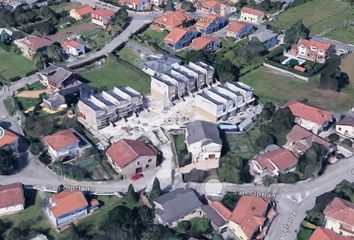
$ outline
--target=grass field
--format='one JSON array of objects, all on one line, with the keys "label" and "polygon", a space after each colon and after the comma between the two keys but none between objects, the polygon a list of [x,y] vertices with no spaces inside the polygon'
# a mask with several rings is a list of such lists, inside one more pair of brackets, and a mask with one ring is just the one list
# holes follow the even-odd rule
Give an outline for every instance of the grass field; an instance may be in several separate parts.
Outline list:
[{"label": "grass field", "polygon": [[52,10],[58,13],[63,11],[67,11],[71,9],[80,5],[79,3],[75,2],[65,2],[63,3],[57,4],[49,6]]},{"label": "grass field", "polygon": [[6,52],[6,51],[0,48],[0,75],[8,81],[10,79],[18,76],[23,77],[28,73],[34,70],[35,70],[35,68],[33,64],[27,59],[22,56],[15,53],[10,52]]},{"label": "grass field", "polygon": [[[312,79],[308,82],[291,77],[275,73],[265,67],[261,67],[241,77],[241,81],[255,88],[256,95],[260,97],[260,100],[264,102],[271,101],[277,104],[283,104],[291,99],[295,99],[299,100],[308,99],[310,103],[324,109],[335,111],[345,111],[352,107],[354,103],[353,93],[354,95],[354,72],[352,72],[352,79],[349,86],[348,86],[341,92],[327,91],[318,89],[319,82],[318,77],[316,79]],[[342,67],[347,66],[349,69],[353,60],[347,59],[349,60],[343,61]]]},{"label": "grass field", "polygon": [[97,88],[104,88],[111,89],[115,86],[122,85],[129,86],[142,93],[148,93],[150,88],[150,79],[147,74],[146,74],[139,69],[127,62],[120,60],[116,57],[110,56],[107,62],[103,67],[86,72],[82,73],[82,77],[89,81],[90,85]]},{"label": "grass field", "polygon": [[312,34],[319,34],[329,29],[335,29],[342,26],[346,20],[353,21],[354,19],[354,13],[353,9],[349,7],[349,4],[343,1],[339,0],[313,0],[296,7],[290,8],[280,15],[278,19],[269,23],[277,30],[283,30],[289,28],[291,25],[301,19],[310,30]]},{"label": "grass field", "polygon": [[123,60],[128,62],[134,65],[136,65],[140,63],[141,61],[140,57],[132,50],[130,48],[126,47],[123,47],[118,53],[119,57]]},{"label": "grass field", "polygon": [[42,102],[43,101],[39,98],[34,98],[20,97],[16,97],[17,101],[18,102],[21,109],[26,110]]},{"label": "grass field", "polygon": [[352,44],[354,44],[354,26],[342,26],[344,27],[340,27],[336,28],[324,36],[330,39],[336,40],[342,42]]},{"label": "grass field", "polygon": [[162,43],[165,36],[167,36],[168,32],[166,31],[159,31],[153,30],[149,28],[149,29],[146,30],[143,35],[146,37],[152,39],[150,40],[154,40],[159,43]]}]

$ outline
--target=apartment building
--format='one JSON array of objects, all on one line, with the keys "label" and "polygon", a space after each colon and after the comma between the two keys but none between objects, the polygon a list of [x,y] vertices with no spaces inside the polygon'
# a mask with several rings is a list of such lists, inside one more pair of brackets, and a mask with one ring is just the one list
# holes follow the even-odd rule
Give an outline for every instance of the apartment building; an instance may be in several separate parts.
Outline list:
[{"label": "apartment building", "polygon": [[213,67],[202,62],[198,62],[194,63],[193,62],[189,62],[189,67],[190,67],[194,70],[201,72],[205,77],[205,82],[203,82],[202,87],[203,87],[206,85],[211,85],[213,82],[214,78],[215,70]]},{"label": "apartment building", "polygon": [[227,82],[227,83],[205,91],[197,95],[195,107],[197,112],[205,117],[210,120],[216,122],[221,121],[225,121],[234,116],[238,113],[245,110],[246,108],[254,102],[253,90],[246,85],[238,83]]},{"label": "apartment building", "polygon": [[158,76],[154,76],[156,77],[151,77],[151,95],[153,99],[162,99],[165,104],[171,103],[175,101],[177,98],[177,86],[166,80],[165,80]]},{"label": "apartment building", "polygon": [[92,95],[87,98],[80,99],[78,103],[78,121],[88,128],[92,128],[96,130],[102,129],[108,126],[112,123],[127,117],[136,112],[138,112],[143,109],[143,98],[141,94],[135,90],[129,87],[114,87],[113,90],[105,91],[99,94]]}]

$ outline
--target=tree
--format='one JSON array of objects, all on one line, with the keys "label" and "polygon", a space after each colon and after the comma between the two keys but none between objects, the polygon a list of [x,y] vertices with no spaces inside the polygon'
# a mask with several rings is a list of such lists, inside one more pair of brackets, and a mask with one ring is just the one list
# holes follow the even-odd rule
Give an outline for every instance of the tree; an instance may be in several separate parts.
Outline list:
[{"label": "tree", "polygon": [[300,156],[298,165],[297,166],[297,170],[302,173],[301,179],[304,180],[312,177],[318,175],[318,174],[322,168],[322,166],[324,158],[323,158],[326,152],[325,147],[322,145],[317,143],[313,143],[311,147],[302,155]]},{"label": "tree", "polygon": [[307,39],[309,35],[310,31],[303,23],[302,20],[300,20],[295,23],[288,29],[287,29],[285,33],[284,42],[287,44],[292,44],[298,42],[298,40],[302,38]]},{"label": "tree", "polygon": [[191,229],[192,225],[190,221],[182,221],[178,222],[178,223],[175,229],[178,233],[184,234],[188,232]]},{"label": "tree", "polygon": [[295,183],[299,181],[299,178],[298,174],[290,172],[291,173],[283,173],[279,174],[278,178],[278,182],[281,183],[286,183],[291,184]]},{"label": "tree", "polygon": [[6,27],[14,26],[15,25],[15,21],[11,13],[11,11],[6,8],[0,8],[0,26],[1,28]]},{"label": "tree", "polygon": [[63,53],[61,47],[55,44],[54,44],[50,46],[48,46],[46,51],[47,55],[50,60],[55,62],[59,62],[63,61]]},{"label": "tree", "polygon": [[239,80],[239,76],[240,72],[238,67],[231,62],[230,60],[226,59],[227,60],[223,60],[220,64],[217,64],[215,70],[216,70],[216,74],[219,81],[224,82],[232,80],[237,81]]},{"label": "tree", "polygon": [[134,189],[134,187],[131,183],[128,188],[127,195],[126,193],[125,199],[127,203],[134,204],[138,201],[138,196]]},{"label": "tree", "polygon": [[185,56],[185,60],[183,60],[187,63],[192,62],[203,60],[204,60],[205,55],[203,50],[197,50],[199,51],[192,50],[190,51],[188,51]]},{"label": "tree", "polygon": [[34,31],[35,29],[39,34],[44,35],[50,35],[55,33],[56,31],[56,29],[53,23],[51,22],[45,21],[47,22],[43,22],[38,24],[34,27]]},{"label": "tree", "polygon": [[181,7],[183,10],[188,11],[195,11],[195,8],[192,2],[188,1],[183,1]]},{"label": "tree", "polygon": [[149,194],[150,199],[154,200],[155,199],[161,195],[162,193],[161,186],[160,188],[160,183],[157,177],[154,178],[156,179],[154,179],[152,188]]},{"label": "tree", "polygon": [[167,227],[159,224],[157,225],[154,224],[148,228],[143,232],[141,240],[154,240],[158,239],[165,240],[171,240],[180,239],[179,237],[175,237],[172,231]]},{"label": "tree", "polygon": [[260,119],[264,122],[265,121],[267,121],[271,119],[274,113],[276,108],[274,104],[271,102],[266,102],[263,107],[262,111],[260,115]]},{"label": "tree", "polygon": [[331,133],[328,137],[328,139],[332,142],[336,142],[340,139],[338,134],[334,133]]},{"label": "tree", "polygon": [[36,53],[33,58],[33,61],[37,68],[38,69],[43,69],[46,65],[48,61],[48,58],[45,52],[44,51],[40,51]]},{"label": "tree", "polygon": [[57,16],[56,12],[47,6],[40,8],[40,14],[43,18],[47,19],[52,22],[55,23],[56,23],[58,19]]},{"label": "tree", "polygon": [[10,174],[15,167],[15,158],[13,152],[10,148],[3,148],[1,149],[0,150],[0,175],[6,175]]},{"label": "tree", "polygon": [[44,144],[43,143],[40,139],[36,138],[31,142],[30,151],[31,153],[35,155],[37,155],[43,152],[44,148]]},{"label": "tree", "polygon": [[322,89],[335,91],[339,91],[349,83],[349,78],[347,74],[342,72],[341,71],[340,67],[341,61],[339,57],[332,54],[329,60],[327,60],[327,65],[324,69],[321,74],[319,87]]},{"label": "tree", "polygon": [[168,0],[168,1],[165,8],[166,11],[175,11],[175,8],[173,0]]},{"label": "tree", "polygon": [[264,149],[266,147],[271,144],[274,144],[275,142],[273,136],[267,133],[261,133],[261,135],[256,139],[255,143],[260,149]]},{"label": "tree", "polygon": [[192,218],[193,223],[191,231],[191,235],[194,237],[200,237],[204,235],[204,234],[208,234],[212,232],[211,224],[209,219],[204,217],[197,217],[193,219]]},{"label": "tree", "polygon": [[352,147],[353,143],[350,139],[344,139],[342,142],[343,144],[349,147]]},{"label": "tree", "polygon": [[125,7],[120,8],[117,12],[116,12],[114,17],[112,21],[113,25],[122,27],[127,23],[128,19],[128,13]]}]

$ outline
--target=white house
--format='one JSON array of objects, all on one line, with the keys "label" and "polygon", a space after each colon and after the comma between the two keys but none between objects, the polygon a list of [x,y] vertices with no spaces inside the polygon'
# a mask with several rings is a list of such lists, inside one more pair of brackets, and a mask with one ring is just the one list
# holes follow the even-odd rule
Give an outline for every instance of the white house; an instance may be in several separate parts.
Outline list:
[{"label": "white house", "polygon": [[0,188],[0,216],[12,214],[20,211],[24,210],[25,204],[25,200],[23,187],[21,183],[12,183],[14,184],[5,185],[1,185]]},{"label": "white house", "polygon": [[354,138],[354,117],[350,116],[345,116],[344,118],[337,123],[335,128],[336,132],[342,135],[343,136],[351,138]]},{"label": "white house", "polygon": [[242,21],[246,21],[256,23],[260,23],[263,19],[264,21],[265,15],[266,17],[265,13],[259,10],[248,7],[243,7],[241,10],[240,20]]},{"label": "white house", "polygon": [[62,45],[63,48],[66,53],[72,55],[77,56],[81,56],[79,55],[85,54],[85,44],[82,43],[77,41],[71,40],[73,41],[64,41]]},{"label": "white house", "polygon": [[192,169],[205,170],[209,170],[214,169],[219,167],[219,160],[221,155],[222,143],[220,138],[219,131],[216,124],[209,122],[197,120],[186,125],[186,143],[188,151],[192,154],[192,163],[180,168],[182,173],[189,173]]}]

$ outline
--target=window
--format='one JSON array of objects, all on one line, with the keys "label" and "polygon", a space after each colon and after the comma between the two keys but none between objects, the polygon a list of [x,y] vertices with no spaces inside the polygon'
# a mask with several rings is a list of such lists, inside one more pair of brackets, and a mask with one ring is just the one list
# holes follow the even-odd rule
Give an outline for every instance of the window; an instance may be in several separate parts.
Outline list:
[{"label": "window", "polygon": [[149,164],[146,164],[146,168],[149,168]]},{"label": "window", "polygon": [[137,161],[137,165],[141,165],[141,162],[139,161]]},{"label": "window", "polygon": [[149,164],[151,161],[152,163],[152,159],[148,159]]}]

